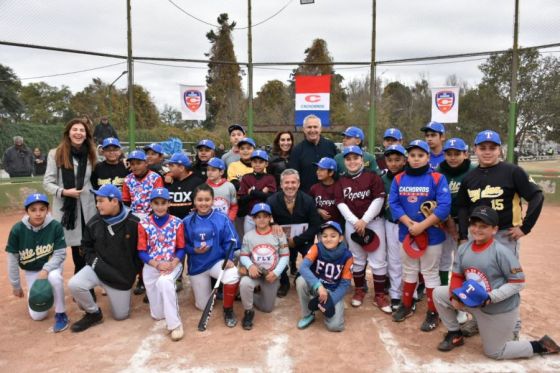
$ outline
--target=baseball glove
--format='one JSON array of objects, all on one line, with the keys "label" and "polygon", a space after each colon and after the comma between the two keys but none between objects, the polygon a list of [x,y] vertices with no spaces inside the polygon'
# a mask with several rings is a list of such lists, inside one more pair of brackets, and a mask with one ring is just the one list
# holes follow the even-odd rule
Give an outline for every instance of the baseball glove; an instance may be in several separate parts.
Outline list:
[{"label": "baseball glove", "polygon": [[[422,203],[420,208],[420,212],[423,214],[425,218],[427,218],[434,213],[434,211],[437,207],[437,202],[432,200],[429,200]],[[444,223],[444,221],[434,224],[434,226],[442,229],[446,229],[446,227]]]}]

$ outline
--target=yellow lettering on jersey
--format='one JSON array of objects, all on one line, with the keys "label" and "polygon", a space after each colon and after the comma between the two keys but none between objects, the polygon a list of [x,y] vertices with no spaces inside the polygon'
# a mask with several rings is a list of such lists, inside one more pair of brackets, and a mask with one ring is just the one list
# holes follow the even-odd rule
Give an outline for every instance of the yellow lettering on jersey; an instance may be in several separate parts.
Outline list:
[{"label": "yellow lettering on jersey", "polygon": [[487,185],[481,193],[481,198],[496,198],[502,195],[504,192],[502,188],[498,186],[494,187]]},{"label": "yellow lettering on jersey", "polygon": [[481,197],[481,192],[480,187],[479,189],[473,190],[468,189],[467,191],[470,199],[473,203],[477,202]]},{"label": "yellow lettering on jersey", "polygon": [[449,189],[451,193],[452,194],[457,194],[460,188],[461,182],[458,182],[454,180],[452,180],[449,184]]}]

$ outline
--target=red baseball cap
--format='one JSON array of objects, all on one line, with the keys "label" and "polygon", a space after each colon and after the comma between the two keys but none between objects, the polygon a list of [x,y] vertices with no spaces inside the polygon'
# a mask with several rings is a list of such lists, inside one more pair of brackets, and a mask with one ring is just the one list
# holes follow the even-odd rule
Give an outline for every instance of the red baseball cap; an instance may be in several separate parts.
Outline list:
[{"label": "red baseball cap", "polygon": [[426,250],[428,246],[428,235],[425,231],[417,236],[413,236],[409,234],[406,235],[403,242],[403,248],[408,256],[414,259],[418,259],[424,255]]}]

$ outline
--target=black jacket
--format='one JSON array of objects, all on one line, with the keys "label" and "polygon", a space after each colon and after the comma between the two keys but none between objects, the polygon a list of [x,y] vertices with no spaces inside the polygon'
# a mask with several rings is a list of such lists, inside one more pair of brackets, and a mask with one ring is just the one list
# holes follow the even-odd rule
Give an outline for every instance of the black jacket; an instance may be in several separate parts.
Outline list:
[{"label": "black jacket", "polygon": [[312,185],[318,182],[316,174],[317,167],[315,163],[319,162],[320,158],[327,157],[334,158],[337,152],[334,142],[321,136],[320,140],[317,145],[314,144],[305,139],[294,147],[290,156],[288,167],[295,169],[299,172],[301,181],[300,188],[303,192],[308,193]]},{"label": "black jacket", "polygon": [[118,136],[116,131],[110,123],[105,124],[101,123],[97,124],[94,130],[93,137],[96,143],[98,144],[102,144],[103,140],[106,138],[113,137],[118,139]]},{"label": "black jacket", "polygon": [[114,235],[111,235],[108,225],[98,213],[87,223],[83,233],[82,245],[85,250],[85,257],[86,263],[92,267],[101,281],[113,288],[120,290],[127,290],[131,289],[134,283],[141,264],[138,254],[137,248],[138,236],[138,225],[139,219],[130,212],[129,212],[126,218],[122,221],[111,226]]},{"label": "black jacket", "polygon": [[313,198],[300,190],[297,192],[293,215],[288,211],[284,199],[284,192],[280,191],[274,194],[267,199],[267,203],[271,207],[274,223],[279,225],[308,223],[308,229],[300,235],[293,238],[297,248],[303,254],[307,253],[308,249],[313,245],[315,237],[320,231],[321,220],[319,215]]},{"label": "black jacket", "polygon": [[280,176],[283,171],[288,168],[289,161],[289,157],[285,158],[277,154],[273,154],[271,158],[268,165],[267,169],[267,173],[272,175],[275,177],[276,183],[279,188],[280,185]]}]

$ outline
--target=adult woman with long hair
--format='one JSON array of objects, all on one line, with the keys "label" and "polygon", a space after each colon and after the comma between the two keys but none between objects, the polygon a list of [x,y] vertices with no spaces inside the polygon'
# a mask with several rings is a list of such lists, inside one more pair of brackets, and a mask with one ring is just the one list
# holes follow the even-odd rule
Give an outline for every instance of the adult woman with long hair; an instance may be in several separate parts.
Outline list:
[{"label": "adult woman with long hair", "polygon": [[66,244],[72,247],[72,255],[76,273],[86,265],[81,248],[82,229],[85,225],[96,213],[95,200],[90,191],[92,187],[90,180],[92,170],[96,163],[96,150],[92,135],[91,128],[81,119],[77,118],[71,120],[66,124],[61,142],[56,148],[49,151],[47,161],[47,168],[43,181],[44,189],[53,196],[52,214],[54,219],[60,221],[64,229]]},{"label": "adult woman with long hair", "polygon": [[276,134],[273,142],[271,158],[268,165],[267,172],[275,177],[277,186],[280,186],[280,175],[287,167],[294,144],[294,135],[289,131],[281,131]]}]

